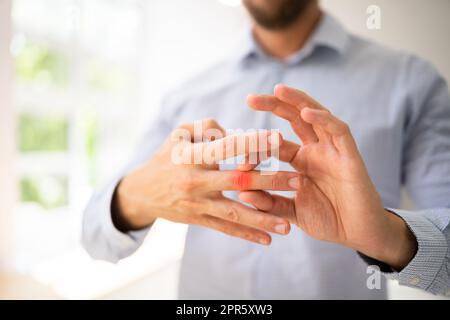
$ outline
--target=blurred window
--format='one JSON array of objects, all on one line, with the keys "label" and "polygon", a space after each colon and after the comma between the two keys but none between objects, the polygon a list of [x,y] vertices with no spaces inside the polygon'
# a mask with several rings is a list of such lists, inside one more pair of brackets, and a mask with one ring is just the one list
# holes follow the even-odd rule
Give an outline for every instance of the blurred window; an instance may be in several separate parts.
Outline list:
[{"label": "blurred window", "polygon": [[[127,139],[135,140],[137,134],[133,119],[139,116],[138,90],[140,79],[139,55],[143,48],[142,5],[141,0],[13,0],[13,14],[14,31],[10,47],[14,59],[15,81],[15,108],[17,112],[17,149],[19,153],[19,208],[16,214],[16,228],[17,264],[19,269],[35,273],[43,263],[47,268],[40,276],[55,275],[55,268],[61,268],[61,261],[70,256],[63,269],[68,273],[68,266],[77,265],[79,270],[94,263],[80,247],[81,221],[83,209],[93,189],[105,181],[129,156],[128,151],[132,146]],[[82,276],[86,278],[95,268],[91,266]],[[66,294],[74,296],[73,288]],[[121,122],[125,115],[129,121]],[[76,279],[76,274],[72,270],[71,275]],[[130,116],[130,105],[134,110]],[[58,279],[57,287],[62,285]]]},{"label": "blurred window", "polygon": [[[204,0],[189,1],[172,0],[13,0],[13,30],[10,47],[14,60],[15,79],[14,100],[17,117],[19,186],[20,203],[15,214],[15,262],[18,267],[66,298],[92,298],[104,296],[134,281],[178,262],[183,252],[186,226],[162,221],[157,222],[141,248],[130,257],[115,265],[90,259],[80,243],[83,210],[94,189],[107,182],[130,159],[133,149],[158,109],[162,93],[213,63],[228,51],[245,23],[245,15],[236,15],[236,8],[225,6],[218,1]],[[175,272],[158,280],[158,284],[149,288],[156,297],[175,297],[176,287]]]}]

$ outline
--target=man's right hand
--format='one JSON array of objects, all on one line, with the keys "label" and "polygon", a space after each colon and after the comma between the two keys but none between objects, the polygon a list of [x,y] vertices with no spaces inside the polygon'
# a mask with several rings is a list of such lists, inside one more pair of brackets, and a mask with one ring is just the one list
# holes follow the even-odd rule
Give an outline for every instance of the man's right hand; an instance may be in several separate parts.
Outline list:
[{"label": "man's right hand", "polygon": [[[181,129],[190,133],[190,137],[194,136],[194,124],[187,124],[176,129],[151,159],[125,176],[116,189],[112,206],[113,222],[120,231],[138,230],[150,226],[158,217],[175,222],[201,225],[237,237],[268,246],[272,240],[269,233],[286,234],[290,232],[290,224],[286,219],[254,209],[223,196],[222,191],[229,190],[292,190],[287,181],[299,175],[295,172],[279,172],[263,175],[256,171],[220,171],[218,163],[228,157],[235,157],[248,152],[247,148],[239,150],[236,146],[237,135],[231,135],[212,141],[196,143],[189,139],[173,139]],[[175,147],[184,151],[204,152],[208,150],[223,150],[227,152],[209,152],[209,162],[197,164],[176,164],[173,160],[173,151]],[[250,139],[267,139],[267,143],[258,143],[258,151],[269,151],[279,147],[282,142],[279,134],[266,132],[263,138],[260,133],[245,134],[248,146]],[[202,126],[203,130],[216,129],[223,133],[223,129],[213,120],[203,120]]]}]

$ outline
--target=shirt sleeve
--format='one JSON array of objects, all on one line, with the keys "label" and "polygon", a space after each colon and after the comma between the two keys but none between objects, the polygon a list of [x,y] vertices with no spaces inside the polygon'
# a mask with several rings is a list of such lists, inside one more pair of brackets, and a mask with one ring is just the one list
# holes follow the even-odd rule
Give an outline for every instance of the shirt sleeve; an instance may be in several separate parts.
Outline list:
[{"label": "shirt sleeve", "polygon": [[91,257],[112,262],[116,262],[136,251],[143,241],[150,228],[132,232],[124,233],[118,230],[113,223],[111,213],[111,203],[116,188],[121,179],[131,170],[137,166],[145,162],[151,156],[167,137],[170,132],[171,127],[166,120],[167,108],[163,107],[164,112],[159,114],[145,135],[132,160],[127,164],[123,170],[105,186],[94,193],[89,202],[84,212],[82,232],[82,242],[84,247]]},{"label": "shirt sleeve", "polygon": [[400,285],[404,285],[425,290],[434,294],[438,294],[450,296],[450,251],[449,253],[450,235],[449,221],[450,219],[450,208],[427,210],[419,212],[412,212],[401,210],[391,210],[403,219],[417,239],[418,246],[418,250],[415,256],[405,268],[399,272],[391,272],[390,277],[398,280]]},{"label": "shirt sleeve", "polygon": [[117,262],[121,259],[130,255],[140,246],[150,228],[131,232],[123,233],[117,229],[113,223],[111,213],[111,204],[114,192],[120,179],[110,183],[105,188],[94,193],[89,202],[84,212],[82,241],[84,247],[92,258],[104,260],[112,262]]},{"label": "shirt sleeve", "polygon": [[384,263],[361,254],[360,255],[367,264],[378,266],[383,274],[389,279],[397,280],[400,285],[421,289],[434,294],[450,296],[450,228],[449,224],[450,220],[450,209],[445,208],[420,211],[410,211],[395,209],[387,209],[402,218],[416,238],[418,246],[418,249],[415,255],[408,265],[400,271],[395,270],[388,265]]},{"label": "shirt sleeve", "polygon": [[450,296],[450,254],[449,249],[450,237],[450,99],[447,85],[444,79],[436,72],[432,66],[422,60],[411,57],[408,61],[404,79],[407,89],[405,96],[406,111],[405,124],[405,133],[402,169],[402,182],[417,211],[408,211],[396,209],[388,209],[403,219],[415,236],[418,244],[418,250],[415,256],[403,270],[397,272],[384,263],[375,260],[361,255],[366,262],[373,265],[377,265],[386,276],[398,280],[399,284],[422,289],[432,293]]}]

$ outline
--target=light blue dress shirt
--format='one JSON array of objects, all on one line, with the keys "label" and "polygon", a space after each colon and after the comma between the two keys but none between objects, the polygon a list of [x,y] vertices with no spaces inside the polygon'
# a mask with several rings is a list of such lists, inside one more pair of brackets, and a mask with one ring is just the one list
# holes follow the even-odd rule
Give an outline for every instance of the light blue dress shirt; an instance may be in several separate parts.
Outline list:
[{"label": "light blue dress shirt", "polygon": [[[384,280],[380,289],[368,289],[366,282],[371,273],[367,273],[367,262],[380,264],[386,275],[398,279],[400,284],[423,289],[433,293],[450,295],[450,257],[449,253],[450,187],[450,99],[446,83],[430,64],[412,55],[388,49],[347,33],[333,17],[324,14],[317,28],[304,48],[284,61],[274,60],[263,53],[249,34],[234,54],[177,89],[164,100],[162,112],[150,127],[135,157],[111,183],[94,194],[85,211],[83,233],[83,245],[94,258],[116,261],[133,253],[142,242],[148,230],[123,234],[111,222],[110,204],[115,187],[126,172],[150,157],[175,126],[207,117],[214,118],[225,128],[275,128],[280,130],[286,139],[298,141],[287,122],[268,113],[253,111],[246,106],[245,99],[248,93],[272,93],[275,85],[281,83],[303,90],[326,106],[338,117],[349,124],[373,180],[386,206],[403,218],[417,237],[419,251],[408,266],[399,273],[394,272],[382,264],[360,256],[356,252],[338,245],[314,240],[295,227],[288,236],[274,236],[272,245],[268,247],[257,245],[197,226],[189,226],[179,282],[179,298],[220,298],[253,299],[352,298],[363,299],[386,298],[386,289]],[[401,189],[403,185],[408,191],[418,211],[397,210],[401,204]],[[292,170],[287,164],[280,168]]]}]

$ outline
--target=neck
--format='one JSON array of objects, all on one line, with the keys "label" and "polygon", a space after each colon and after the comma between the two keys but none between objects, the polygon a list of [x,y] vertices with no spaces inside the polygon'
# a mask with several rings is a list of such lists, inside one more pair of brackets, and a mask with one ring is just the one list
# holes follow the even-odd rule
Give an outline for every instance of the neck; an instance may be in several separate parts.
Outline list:
[{"label": "neck", "polygon": [[272,30],[266,29],[259,25],[255,24],[253,30],[255,38],[265,53],[273,57],[281,60],[286,58],[298,51],[302,49],[319,21],[320,20],[321,12],[317,1],[314,1],[293,24],[286,28],[278,30]]}]

